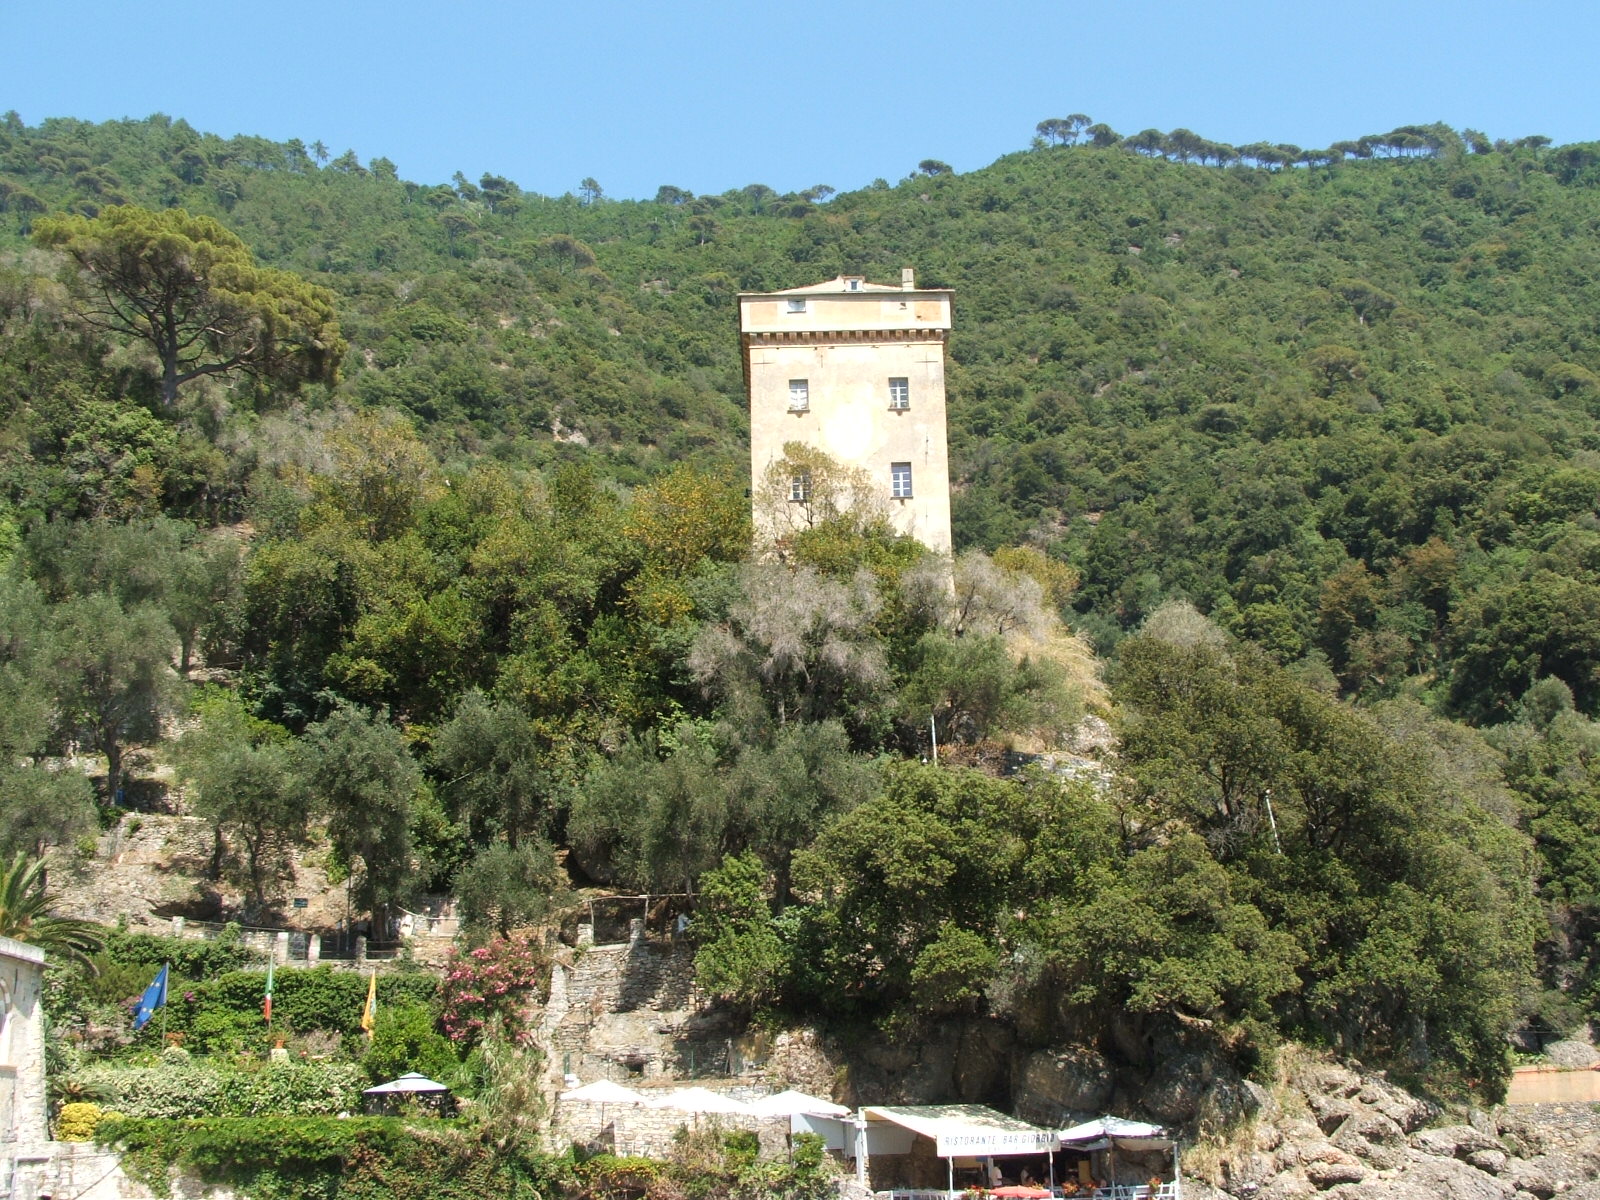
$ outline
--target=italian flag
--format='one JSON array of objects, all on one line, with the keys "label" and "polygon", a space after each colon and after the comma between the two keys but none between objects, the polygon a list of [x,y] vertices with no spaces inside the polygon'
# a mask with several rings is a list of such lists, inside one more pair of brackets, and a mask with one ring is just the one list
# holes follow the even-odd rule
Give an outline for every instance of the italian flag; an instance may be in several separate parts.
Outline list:
[{"label": "italian flag", "polygon": [[269,960],[263,1003],[263,1013],[266,1023],[270,1027],[272,1019],[274,976],[274,961]]}]

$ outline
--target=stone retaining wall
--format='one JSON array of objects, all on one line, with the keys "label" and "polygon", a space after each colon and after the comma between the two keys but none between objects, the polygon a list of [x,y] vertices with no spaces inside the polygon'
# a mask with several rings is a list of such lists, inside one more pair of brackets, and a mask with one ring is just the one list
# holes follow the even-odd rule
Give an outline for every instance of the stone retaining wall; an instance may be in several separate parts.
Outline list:
[{"label": "stone retaining wall", "polygon": [[[789,1134],[788,1118],[758,1118],[729,1114],[690,1114],[640,1105],[604,1105],[566,1102],[558,1104],[550,1135],[552,1146],[559,1149],[572,1142],[593,1149],[624,1155],[664,1157],[670,1153],[683,1131],[714,1131],[751,1130],[757,1133],[764,1155],[783,1155]],[[713,1089],[738,1099],[751,1100],[768,1089],[733,1086]]]},{"label": "stone retaining wall", "polygon": [[1594,1103],[1541,1103],[1502,1107],[1497,1112],[1498,1125],[1506,1131],[1514,1133],[1544,1151],[1573,1148],[1600,1135],[1600,1110]]},{"label": "stone retaining wall", "polygon": [[766,1053],[725,1023],[722,1015],[705,1009],[693,980],[694,947],[689,941],[646,937],[642,922],[634,921],[629,942],[609,945],[584,944],[559,954],[552,970],[551,992],[536,1035],[549,1058],[553,1146],[577,1143],[621,1153],[657,1156],[670,1152],[681,1130],[754,1130],[767,1154],[783,1154],[789,1133],[789,1121],[725,1115],[696,1115],[639,1105],[602,1105],[561,1102],[553,1095],[576,1080],[586,1083],[605,1078],[643,1091],[666,1090],[688,1077],[710,1089],[747,1102],[773,1090],[762,1069]]},{"label": "stone retaining wall", "polygon": [[61,915],[113,924],[125,918],[134,929],[167,924],[158,911],[197,901],[199,895],[195,883],[205,875],[214,847],[214,832],[210,823],[198,818],[158,814],[140,814],[126,817],[97,840],[95,860],[89,864],[64,863],[52,870],[51,880]]},{"label": "stone retaining wall", "polygon": [[[124,1171],[119,1156],[90,1143],[49,1142],[14,1145],[0,1155],[0,1197],[9,1183],[10,1193],[6,1200],[155,1200],[151,1191]],[[172,1195],[181,1198],[204,1195],[207,1200],[235,1200],[232,1192],[224,1188],[198,1185],[195,1180],[177,1179]]]},{"label": "stone retaining wall", "polygon": [[685,942],[661,942],[645,938],[641,933],[624,945],[581,946],[553,966],[550,998],[541,1021],[541,1036],[556,1076],[573,1075],[587,1082],[603,1078],[631,1084],[677,1072],[680,1042],[699,1000],[693,985],[693,948]]}]

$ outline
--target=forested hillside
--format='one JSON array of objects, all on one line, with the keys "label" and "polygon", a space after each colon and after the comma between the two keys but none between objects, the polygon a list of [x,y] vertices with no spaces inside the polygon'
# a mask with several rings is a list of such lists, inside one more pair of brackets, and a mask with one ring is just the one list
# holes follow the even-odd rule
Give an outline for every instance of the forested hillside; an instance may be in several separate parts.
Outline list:
[{"label": "forested hillside", "polygon": [[[1322,150],[1219,146],[1182,130],[1122,137],[1077,117],[1042,124],[1034,147],[964,176],[930,160],[897,184],[779,196],[759,184],[712,197],[665,185],[653,202],[611,201],[593,179],[566,197],[533,196],[497,175],[432,188],[402,181],[386,159],[196,132],[180,120],[21,123],[1,123],[0,519],[6,559],[1,790],[9,846],[67,846],[114,803],[130,749],[174,763],[196,811],[218,822],[251,907],[270,912],[283,849],[322,836],[376,909],[424,888],[453,889],[485,931],[539,917],[572,879],[706,893],[704,981],[732,1003],[895,1024],[981,1010],[1011,1016],[1042,1043],[1103,1034],[1107,1011],[1127,1012],[1146,1040],[1202,1028],[1247,1059],[1290,1033],[1494,1085],[1506,1071],[1505,1032],[1527,1021],[1569,1026],[1600,1005],[1591,946],[1600,921],[1600,258],[1600,149],[1415,127]],[[950,375],[958,583],[871,522],[836,522],[799,538],[784,566],[750,560],[734,295],[855,273],[890,281],[904,264],[957,294]],[[1046,777],[1021,783],[918,766],[930,714],[944,743],[1055,744],[1099,694],[1064,627],[1087,634],[1108,661],[1124,778],[1108,793]],[[128,281],[204,259],[206,313],[168,354],[153,309],[130,309]],[[104,756],[93,785],[61,757],[71,747]]]}]

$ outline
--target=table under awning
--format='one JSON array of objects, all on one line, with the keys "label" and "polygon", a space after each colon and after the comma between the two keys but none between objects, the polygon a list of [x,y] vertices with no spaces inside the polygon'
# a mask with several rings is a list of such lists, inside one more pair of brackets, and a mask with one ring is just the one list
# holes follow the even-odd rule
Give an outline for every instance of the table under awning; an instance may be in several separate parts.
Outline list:
[{"label": "table under awning", "polygon": [[[1101,1151],[1112,1153],[1118,1149],[1132,1153],[1171,1150],[1173,1177],[1169,1193],[1165,1185],[1155,1194],[1182,1197],[1182,1181],[1178,1142],[1161,1126],[1112,1116],[1103,1116],[1061,1131],[1059,1135],[1061,1148],[1088,1152]],[[1132,1195],[1140,1189],[1120,1189],[1114,1186],[1110,1191],[1114,1197],[1125,1191]]]},{"label": "table under awning", "polygon": [[426,1105],[441,1115],[447,1115],[453,1110],[453,1098],[449,1087],[413,1071],[390,1081],[363,1090],[365,1106],[370,1112],[386,1112],[393,1111],[396,1100],[410,1098]]},{"label": "table under awning", "polygon": [[862,1107],[857,1122],[857,1178],[867,1183],[867,1164],[872,1154],[891,1155],[910,1153],[917,1137],[933,1140],[936,1156],[946,1159],[949,1189],[954,1192],[954,1159],[958,1157],[990,1157],[1049,1155],[1059,1147],[1059,1135],[984,1105],[964,1104]]}]

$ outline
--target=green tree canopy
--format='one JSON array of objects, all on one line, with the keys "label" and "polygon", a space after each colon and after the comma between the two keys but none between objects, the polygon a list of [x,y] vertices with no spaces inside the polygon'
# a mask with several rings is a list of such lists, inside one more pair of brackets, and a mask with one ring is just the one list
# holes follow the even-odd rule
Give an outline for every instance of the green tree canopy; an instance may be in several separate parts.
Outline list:
[{"label": "green tree canopy", "polygon": [[125,610],[113,596],[101,593],[69,599],[52,609],[52,652],[63,725],[107,757],[106,799],[116,801],[122,784],[124,754],[130,746],[154,741],[159,737],[161,720],[174,706],[183,686],[172,668],[178,640],[169,622],[155,606],[144,603]]},{"label": "green tree canopy", "polygon": [[267,905],[270,888],[291,866],[287,852],[306,836],[311,800],[295,769],[287,729],[248,715],[235,693],[213,692],[203,697],[196,706],[200,720],[178,743],[179,775],[193,787],[193,811],[214,822],[220,851],[224,834],[243,847],[250,900],[258,912]]},{"label": "green tree canopy", "polygon": [[64,251],[80,268],[78,310],[84,320],[98,329],[147,343],[161,364],[161,397],[170,406],[184,383],[206,376],[242,372],[292,387],[306,381],[332,381],[346,347],[335,318],[333,294],[288,272],[258,266],[244,241],[212,219],[173,209],[158,212],[131,206],[114,206],[95,217],[65,216],[35,221],[34,238],[40,245]]},{"label": "green tree canopy", "polygon": [[79,771],[49,761],[52,725],[56,716],[54,660],[44,599],[36,585],[13,566],[0,573],[0,855],[21,852],[38,855],[89,827],[93,820],[93,793],[87,778]]},{"label": "green tree canopy", "polygon": [[709,994],[747,1009],[775,997],[785,969],[785,950],[773,924],[765,893],[765,873],[754,855],[727,856],[719,867],[705,874],[702,884],[702,903],[694,923],[698,947],[695,957],[696,983]]},{"label": "green tree canopy", "polygon": [[515,928],[527,926],[550,915],[568,895],[568,884],[551,844],[542,838],[525,838],[514,846],[502,841],[487,847],[457,872],[453,889],[460,903],[463,927],[474,937],[494,932],[506,937]]},{"label": "green tree canopy", "polygon": [[328,814],[328,837],[353,872],[359,859],[358,898],[364,909],[378,911],[404,896],[413,883],[410,824],[413,800],[422,780],[401,733],[375,713],[344,705],[307,731],[300,744],[301,770],[318,807]]},{"label": "green tree canopy", "polygon": [[553,781],[549,749],[533,722],[511,702],[492,702],[475,689],[463,695],[451,720],[436,732],[429,761],[440,780],[439,788],[458,820],[465,820],[474,842],[485,846],[499,834],[514,849],[522,837],[542,831],[548,820]]}]

